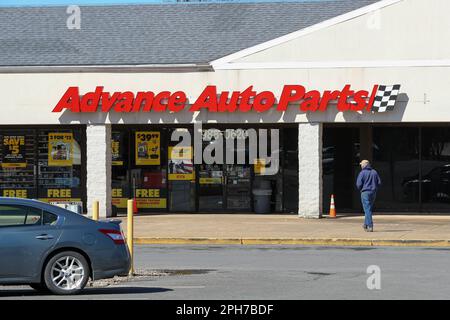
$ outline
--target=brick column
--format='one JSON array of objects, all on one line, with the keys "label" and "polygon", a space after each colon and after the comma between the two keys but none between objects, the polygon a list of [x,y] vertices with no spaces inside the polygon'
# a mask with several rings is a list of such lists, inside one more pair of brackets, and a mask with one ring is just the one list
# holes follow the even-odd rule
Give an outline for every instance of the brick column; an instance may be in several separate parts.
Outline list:
[{"label": "brick column", "polygon": [[299,170],[299,216],[305,218],[321,218],[322,214],[322,135],[323,125],[320,123],[300,123],[298,126],[298,148]]},{"label": "brick column", "polygon": [[99,213],[102,218],[111,216],[112,211],[111,198],[111,128],[111,124],[102,124],[100,125],[88,125],[86,133],[87,141],[87,153],[86,157],[87,161],[87,197],[88,215],[92,217],[92,207],[93,201],[98,200],[100,208]]}]

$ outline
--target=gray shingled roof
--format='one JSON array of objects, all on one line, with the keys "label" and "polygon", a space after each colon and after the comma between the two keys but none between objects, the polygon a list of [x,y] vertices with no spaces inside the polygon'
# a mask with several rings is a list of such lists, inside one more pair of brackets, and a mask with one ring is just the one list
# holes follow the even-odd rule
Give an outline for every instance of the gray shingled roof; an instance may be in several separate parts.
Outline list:
[{"label": "gray shingled roof", "polygon": [[0,66],[93,65],[170,64],[204,64],[227,55],[252,46],[304,28],[339,15],[373,3],[378,0],[337,0],[322,2],[257,3],[161,4],[144,5],[86,6],[81,7],[81,30],[68,30],[66,23],[67,18],[66,7],[46,7],[0,8]]}]

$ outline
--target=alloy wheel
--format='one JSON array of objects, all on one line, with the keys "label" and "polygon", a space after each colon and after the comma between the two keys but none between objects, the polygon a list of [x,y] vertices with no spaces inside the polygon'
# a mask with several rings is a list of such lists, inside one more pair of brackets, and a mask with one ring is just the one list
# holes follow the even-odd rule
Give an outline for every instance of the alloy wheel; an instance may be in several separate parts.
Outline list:
[{"label": "alloy wheel", "polygon": [[80,289],[84,278],[85,272],[83,265],[80,260],[72,256],[63,256],[54,262],[51,269],[51,280],[54,285],[58,288],[64,290],[68,290]]}]

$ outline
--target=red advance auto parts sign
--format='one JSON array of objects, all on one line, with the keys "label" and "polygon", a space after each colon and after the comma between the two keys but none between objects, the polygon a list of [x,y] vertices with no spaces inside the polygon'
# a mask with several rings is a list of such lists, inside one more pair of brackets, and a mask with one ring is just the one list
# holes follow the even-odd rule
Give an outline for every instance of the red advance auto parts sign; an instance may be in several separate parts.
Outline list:
[{"label": "red advance auto parts sign", "polygon": [[106,92],[102,86],[96,87],[95,91],[86,93],[80,97],[79,87],[69,87],[52,112],[61,112],[67,110],[77,113],[100,112],[122,112],[126,113],[143,112],[179,112],[188,107],[190,112],[205,110],[212,112],[247,112],[251,111],[264,112],[272,108],[282,112],[287,110],[288,105],[298,105],[300,112],[325,112],[330,105],[334,102],[338,111],[344,112],[348,111],[359,112],[383,112],[393,110],[400,90],[400,85],[374,85],[371,90],[352,90],[351,85],[347,85],[341,90],[327,90],[323,92],[315,90],[307,91],[303,85],[284,85],[278,102],[273,92],[269,91],[255,92],[252,85],[243,91],[226,91],[218,92],[216,86],[207,86],[197,99],[192,103],[188,102],[186,93],[182,91],[171,92],[167,91],[156,93],[151,91],[134,93],[129,91],[121,92]]}]

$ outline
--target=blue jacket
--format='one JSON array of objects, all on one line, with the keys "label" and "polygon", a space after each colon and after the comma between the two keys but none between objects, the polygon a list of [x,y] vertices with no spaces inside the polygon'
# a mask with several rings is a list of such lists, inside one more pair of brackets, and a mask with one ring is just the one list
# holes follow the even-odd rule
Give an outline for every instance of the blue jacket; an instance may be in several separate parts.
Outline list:
[{"label": "blue jacket", "polygon": [[376,170],[372,169],[369,164],[362,170],[358,176],[356,185],[359,191],[362,192],[376,192],[381,184],[381,180]]}]

